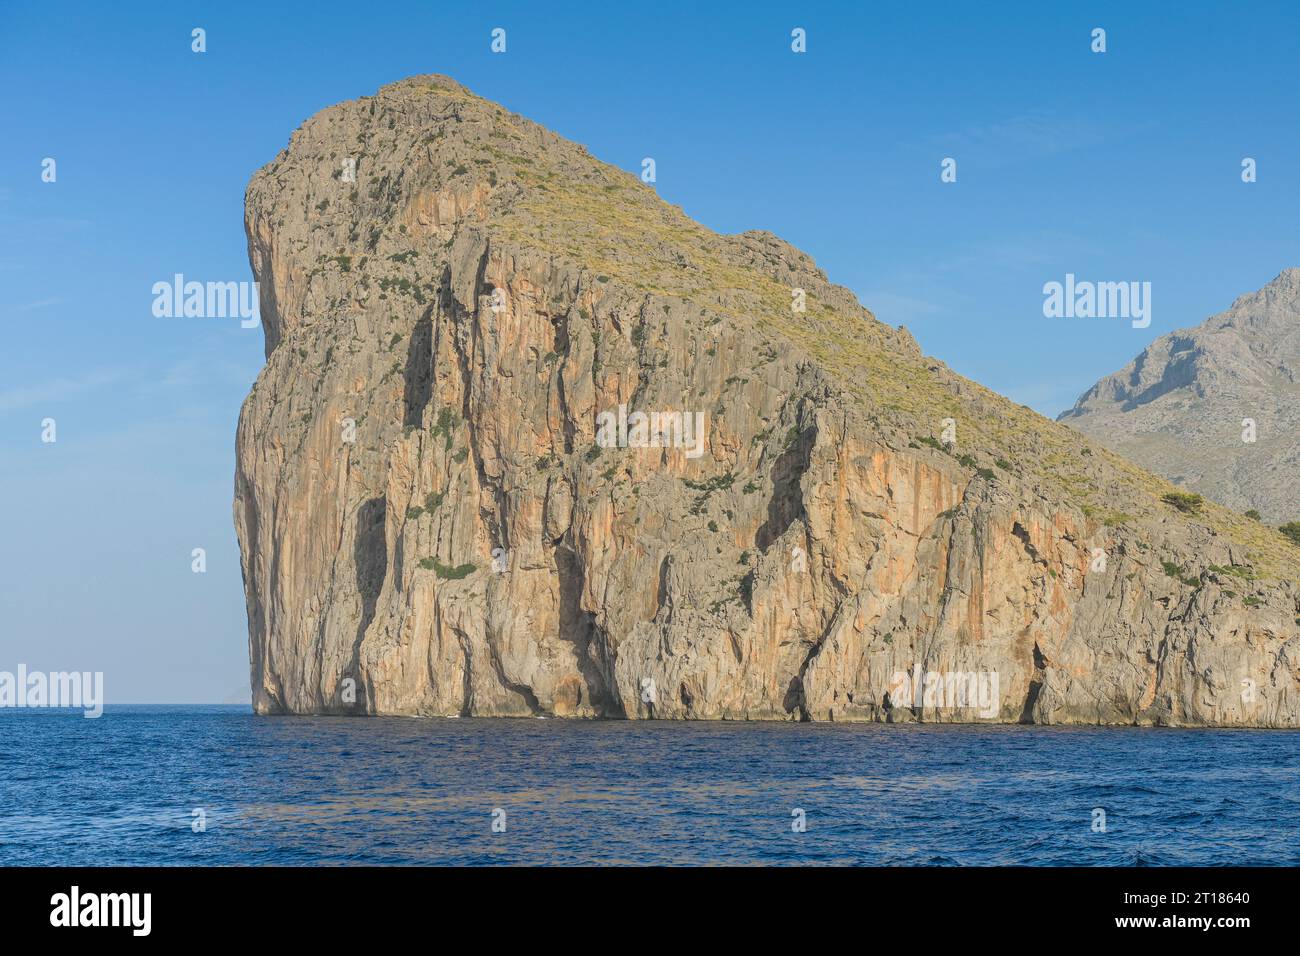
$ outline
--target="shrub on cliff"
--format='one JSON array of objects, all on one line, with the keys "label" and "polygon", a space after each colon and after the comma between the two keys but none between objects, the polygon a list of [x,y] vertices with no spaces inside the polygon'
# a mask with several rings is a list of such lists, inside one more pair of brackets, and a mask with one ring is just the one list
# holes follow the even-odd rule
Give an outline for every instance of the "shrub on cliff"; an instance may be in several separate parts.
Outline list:
[{"label": "shrub on cliff", "polygon": [[1184,513],[1195,514],[1199,513],[1204,500],[1201,495],[1192,493],[1173,492],[1162,495],[1162,500]]}]

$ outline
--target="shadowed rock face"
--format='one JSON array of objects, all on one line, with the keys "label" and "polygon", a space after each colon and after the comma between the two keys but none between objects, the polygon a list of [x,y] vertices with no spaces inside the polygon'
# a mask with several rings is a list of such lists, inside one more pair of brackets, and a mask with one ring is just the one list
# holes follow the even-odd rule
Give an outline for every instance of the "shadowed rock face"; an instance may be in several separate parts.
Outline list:
[{"label": "shadowed rock face", "polygon": [[[1060,419],[1153,471],[1236,510],[1256,509],[1264,521],[1277,525],[1300,519],[1300,269],[1288,269],[1259,291],[1240,297],[1229,309],[1194,328],[1174,332],[1157,339],[1127,367],[1097,383]],[[1255,422],[1255,442],[1242,441],[1244,420]]]},{"label": "shadowed rock face", "polygon": [[[1300,723],[1297,557],[1281,537],[1214,505],[1189,518],[1160,501],[1173,486],[923,357],[908,333],[881,324],[797,250],[765,232],[720,237],[693,222],[632,176],[593,160],[584,150],[440,77],[417,77],[319,113],[294,134],[288,148],[252,178],[245,205],[250,259],[261,286],[268,361],[240,414],[235,510],[246,581],[254,706],[259,712],[696,718],[1084,722],[1294,726]],[[602,413],[703,413],[701,455],[680,447],[601,447]],[[978,709],[945,692],[912,694],[898,680],[918,672],[975,675],[994,696]],[[354,158],[356,182],[340,172]]]}]

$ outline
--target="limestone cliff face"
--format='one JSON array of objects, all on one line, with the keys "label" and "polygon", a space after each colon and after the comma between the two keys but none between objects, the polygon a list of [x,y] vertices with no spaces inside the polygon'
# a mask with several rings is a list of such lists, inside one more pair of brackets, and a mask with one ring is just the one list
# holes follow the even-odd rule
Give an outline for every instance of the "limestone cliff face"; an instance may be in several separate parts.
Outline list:
[{"label": "limestone cliff face", "polygon": [[[1082,722],[1300,726],[1300,552],[1254,523],[1212,506],[1189,518],[1160,501],[1172,486],[922,356],[907,333],[881,324],[794,248],[763,232],[721,237],[697,225],[632,176],[441,77],[415,77],[314,116],[251,182],[245,207],[250,259],[260,283],[268,362],[241,410],[234,514],[244,562],[254,705],[258,712],[697,718]],[[621,405],[634,432],[634,412],[703,415],[700,446],[610,447]],[[983,710],[899,688],[898,674],[996,674],[993,704]]]}]

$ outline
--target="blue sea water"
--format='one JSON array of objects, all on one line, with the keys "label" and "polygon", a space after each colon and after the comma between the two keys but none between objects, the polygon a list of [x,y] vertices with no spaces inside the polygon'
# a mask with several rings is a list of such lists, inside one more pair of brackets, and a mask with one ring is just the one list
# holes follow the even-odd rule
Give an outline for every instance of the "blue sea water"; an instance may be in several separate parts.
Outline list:
[{"label": "blue sea water", "polygon": [[[1300,863],[1300,734],[1289,732],[965,726],[563,721],[559,720],[254,717],[247,707],[140,707],[109,707],[98,720],[65,711],[0,710],[0,863],[11,864],[109,865],[202,864],[602,864],[1255,865]],[[1106,832],[1093,831],[1094,808],[1105,810]],[[492,831],[496,809],[504,810],[505,832]],[[796,810],[804,810],[805,832],[792,829]],[[202,810],[205,829],[194,832],[195,810]]]}]

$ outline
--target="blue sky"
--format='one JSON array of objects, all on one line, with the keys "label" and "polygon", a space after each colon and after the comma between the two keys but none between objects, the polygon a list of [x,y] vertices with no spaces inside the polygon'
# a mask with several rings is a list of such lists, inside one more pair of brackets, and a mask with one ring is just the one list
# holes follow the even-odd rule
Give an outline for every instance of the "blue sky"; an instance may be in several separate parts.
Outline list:
[{"label": "blue sky", "polygon": [[[1154,337],[1201,320],[1300,261],[1300,138],[1294,46],[1300,14],[1289,4],[742,4],[242,3],[0,4],[0,502],[0,668],[104,670],[108,702],[218,702],[247,693],[246,626],[232,511],[234,430],[240,404],[262,363],[262,333],[231,320],[154,318],[150,286],[179,272],[201,280],[249,280],[241,204],[247,180],[313,112],[412,74],[440,72],[590,148],[595,156],[632,171],[654,156],[660,194],[719,232],[766,228],[805,250],[885,321],[909,326],[925,349],[964,374],[1054,417],[1099,377],[1124,365]],[[1042,285],[1070,272],[1084,279],[1151,281],[1153,322],[1142,331],[1119,319],[1044,319]],[[190,573],[192,548],[207,549],[208,573]],[[790,30],[807,29],[808,53],[791,53]],[[1258,183],[1241,183],[1241,159],[1257,159]],[[940,183],[940,161],[957,159],[957,183]],[[507,29],[507,53],[489,51],[492,28]],[[1092,28],[1107,29],[1107,53],[1090,52]],[[58,442],[40,442],[42,418],[57,420]],[[192,28],[207,30],[207,53],[191,52]],[[57,181],[41,182],[43,158],[57,160]]]}]

